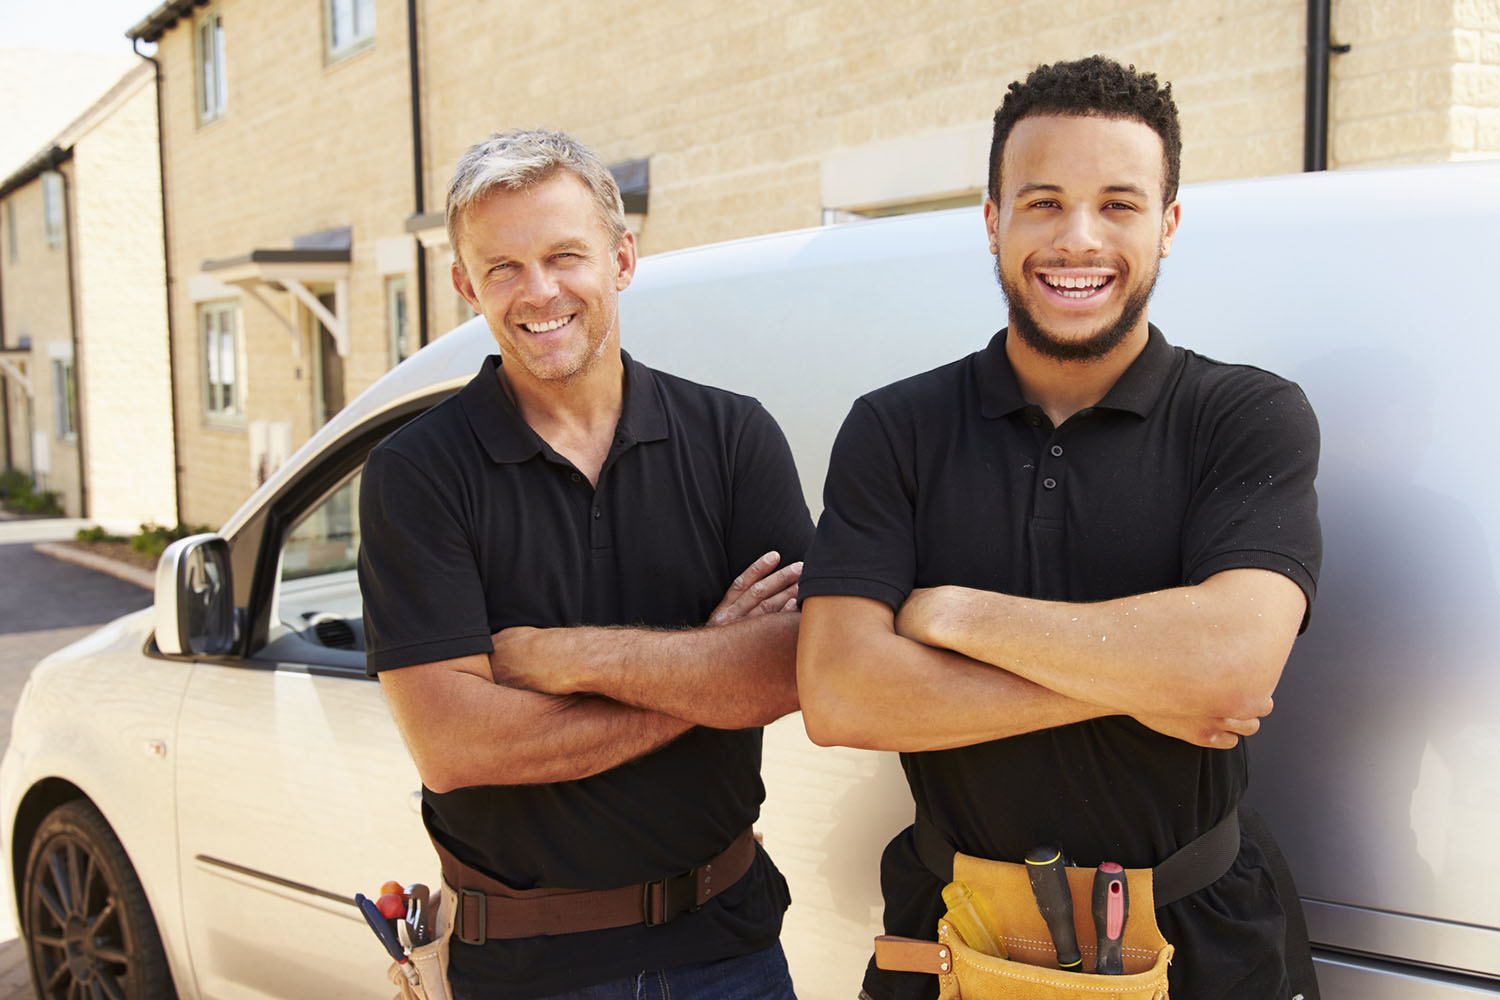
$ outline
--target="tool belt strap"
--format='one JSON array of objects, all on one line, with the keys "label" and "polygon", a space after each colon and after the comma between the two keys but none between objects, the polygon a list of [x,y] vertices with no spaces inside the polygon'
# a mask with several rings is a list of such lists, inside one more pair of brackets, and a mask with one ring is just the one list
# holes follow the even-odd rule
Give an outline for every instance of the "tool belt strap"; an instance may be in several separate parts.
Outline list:
[{"label": "tool belt strap", "polygon": [[[1238,808],[1232,810],[1212,828],[1184,846],[1152,869],[1153,896],[1156,907],[1162,908],[1210,885],[1226,873],[1239,853],[1240,839]],[[918,813],[913,830],[915,849],[924,866],[945,883],[952,881],[956,847],[924,816]]]},{"label": "tool belt strap", "polygon": [[464,863],[434,840],[445,879],[458,895],[453,936],[467,944],[480,944],[489,940],[573,933],[642,924],[654,927],[696,910],[723,890],[739,881],[748,872],[756,853],[756,841],[748,828],[715,858],[680,875],[607,890],[551,889],[516,890]]}]

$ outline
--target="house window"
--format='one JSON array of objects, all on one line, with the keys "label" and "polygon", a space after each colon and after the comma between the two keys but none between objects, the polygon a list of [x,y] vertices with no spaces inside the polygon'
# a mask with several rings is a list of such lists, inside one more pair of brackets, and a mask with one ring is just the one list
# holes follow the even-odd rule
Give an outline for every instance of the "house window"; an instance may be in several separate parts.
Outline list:
[{"label": "house window", "polygon": [[57,247],[62,244],[64,221],[61,175],[54,171],[47,171],[41,175],[43,193],[45,238],[49,247]]},{"label": "house window", "polygon": [[367,46],[373,41],[375,20],[374,0],[325,0],[325,21],[327,28],[327,54],[330,59],[337,59]]},{"label": "house window", "polygon": [[398,364],[413,353],[409,307],[407,293],[407,280],[405,276],[387,278],[386,291],[388,325],[390,336],[392,364]]},{"label": "house window", "polygon": [[200,325],[203,360],[205,412],[211,422],[238,422],[243,415],[243,385],[238,373],[238,339],[237,306],[233,303],[206,304],[200,308]]},{"label": "house window", "polygon": [[58,438],[68,442],[76,439],[76,382],[72,358],[54,358],[51,363],[54,413],[56,434]]},{"label": "house window", "polygon": [[212,10],[200,16],[196,22],[196,55],[198,74],[198,108],[200,123],[206,123],[218,119],[224,112],[226,100],[227,82],[224,58],[224,40],[222,18],[218,10]]}]

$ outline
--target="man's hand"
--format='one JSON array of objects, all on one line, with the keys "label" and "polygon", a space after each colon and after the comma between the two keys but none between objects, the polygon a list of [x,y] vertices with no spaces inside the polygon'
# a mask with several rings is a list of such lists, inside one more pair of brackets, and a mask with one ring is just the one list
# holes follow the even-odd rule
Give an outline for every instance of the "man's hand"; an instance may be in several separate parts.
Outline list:
[{"label": "man's hand", "polygon": [[803,564],[799,562],[777,569],[780,559],[779,553],[772,551],[763,555],[735,579],[722,600],[709,616],[706,625],[721,626],[740,619],[765,614],[796,610],[797,589]]},{"label": "man's hand", "polygon": [[[1209,749],[1227,750],[1236,747],[1241,737],[1254,735],[1260,728],[1260,718],[1241,720],[1223,718],[1210,721],[1184,716],[1139,714],[1133,717],[1143,725],[1159,733],[1191,744]],[[1269,706],[1264,714],[1271,712]]]}]

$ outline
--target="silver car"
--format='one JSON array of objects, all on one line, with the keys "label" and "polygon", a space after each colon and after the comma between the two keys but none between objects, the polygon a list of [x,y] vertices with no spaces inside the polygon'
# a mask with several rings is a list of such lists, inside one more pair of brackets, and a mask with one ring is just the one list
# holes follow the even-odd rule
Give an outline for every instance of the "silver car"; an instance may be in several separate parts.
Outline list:
[{"label": "silver car", "polygon": [[[1500,839],[1500,672],[1497,655],[1500,482],[1492,439],[1500,423],[1500,310],[1495,306],[1494,243],[1500,231],[1500,163],[1484,163],[1245,180],[1185,187],[1183,223],[1151,310],[1170,340],[1208,355],[1257,364],[1302,382],[1320,415],[1326,446],[1318,485],[1327,551],[1311,629],[1298,642],[1263,732],[1252,741],[1252,801],[1277,833],[1303,894],[1323,996],[1329,1000],[1439,1000],[1500,994],[1500,872],[1488,852]],[[363,674],[361,607],[354,575],[361,462],[375,441],[463,384],[495,345],[477,319],[426,347],[346,407],[255,494],[218,534],[179,542],[162,562],[154,609],[123,618],[38,664],[19,703],[0,777],[0,822],[36,983],[42,996],[389,998],[384,955],[350,902],[386,880],[435,882],[438,870],[418,817],[419,782],[375,683]],[[977,208],[755,238],[647,258],[622,302],[625,346],[639,359],[677,374],[759,396],[788,432],[814,512],[834,432],[858,393],[978,349],[1004,318]],[[912,814],[895,755],[814,748],[795,715],[768,728],[765,757],[768,798],[759,828],[793,889],[784,938],[799,994],[810,999],[853,997],[879,923],[878,852]]]}]

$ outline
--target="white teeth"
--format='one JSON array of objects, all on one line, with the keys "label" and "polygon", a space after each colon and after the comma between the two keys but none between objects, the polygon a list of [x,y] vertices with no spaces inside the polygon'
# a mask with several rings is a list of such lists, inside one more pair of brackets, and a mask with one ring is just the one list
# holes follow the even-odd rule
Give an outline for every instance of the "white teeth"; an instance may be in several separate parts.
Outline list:
[{"label": "white teeth", "polygon": [[525,329],[532,333],[543,333],[558,329],[567,324],[572,319],[571,315],[548,322],[537,324],[521,324]]},{"label": "white teeth", "polygon": [[1060,276],[1043,275],[1043,280],[1058,293],[1070,298],[1086,298],[1111,280],[1109,276],[1101,275],[1074,276],[1068,275]]},{"label": "white teeth", "polygon": [[1070,288],[1098,287],[1103,285],[1108,279],[1100,274],[1082,277],[1070,276],[1049,276],[1044,279],[1055,287]]}]

